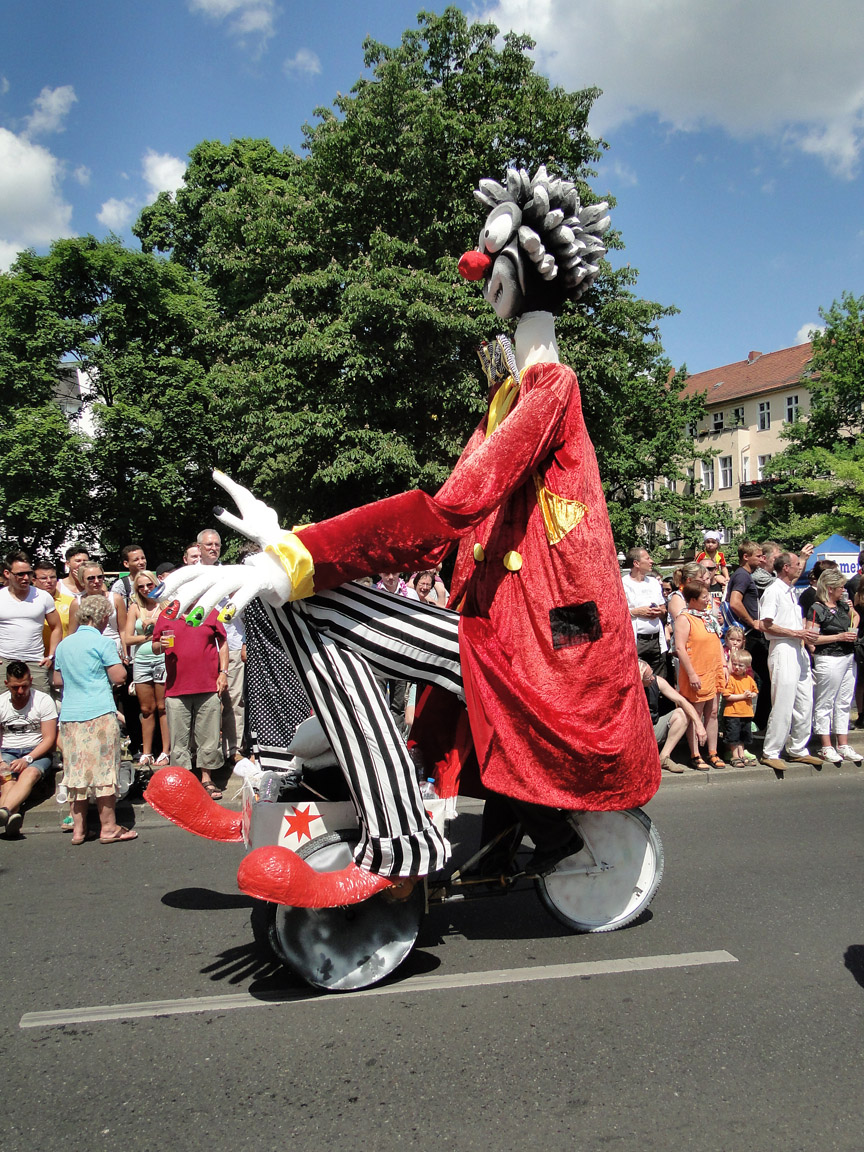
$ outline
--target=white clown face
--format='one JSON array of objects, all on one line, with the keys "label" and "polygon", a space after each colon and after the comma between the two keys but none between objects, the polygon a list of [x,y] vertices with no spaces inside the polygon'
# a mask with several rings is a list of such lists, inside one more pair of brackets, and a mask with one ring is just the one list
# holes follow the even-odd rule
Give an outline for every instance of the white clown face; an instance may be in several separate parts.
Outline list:
[{"label": "white clown face", "polygon": [[497,316],[501,319],[514,318],[522,313],[524,305],[524,294],[520,286],[517,263],[520,255],[506,252],[500,254],[494,261],[490,275],[483,288],[483,296],[492,306]]}]

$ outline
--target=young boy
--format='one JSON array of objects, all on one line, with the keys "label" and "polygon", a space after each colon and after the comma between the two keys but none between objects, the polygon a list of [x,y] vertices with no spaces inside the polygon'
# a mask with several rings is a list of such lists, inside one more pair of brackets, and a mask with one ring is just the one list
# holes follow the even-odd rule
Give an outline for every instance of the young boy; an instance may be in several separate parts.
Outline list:
[{"label": "young boy", "polygon": [[758,693],[756,684],[751,673],[752,656],[744,649],[731,651],[730,667],[726,685],[722,692],[725,704],[725,737],[730,749],[732,767],[744,767],[747,763],[745,748],[752,740],[752,721],[754,714],[753,705]]}]

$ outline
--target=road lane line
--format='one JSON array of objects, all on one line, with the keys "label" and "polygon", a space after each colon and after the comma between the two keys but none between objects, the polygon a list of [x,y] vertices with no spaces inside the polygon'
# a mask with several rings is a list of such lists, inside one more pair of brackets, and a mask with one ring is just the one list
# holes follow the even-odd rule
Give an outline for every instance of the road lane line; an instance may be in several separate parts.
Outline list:
[{"label": "road lane line", "polygon": [[440,975],[419,976],[346,994],[330,995],[316,991],[244,993],[183,999],[165,1000],[25,1013],[18,1024],[20,1028],[48,1027],[207,1012],[220,1012],[234,1009],[309,1002],[328,1003],[345,1002],[345,998],[392,995],[409,995],[413,993],[583,977],[701,966],[739,962],[729,951],[719,950],[655,956],[639,957]]}]

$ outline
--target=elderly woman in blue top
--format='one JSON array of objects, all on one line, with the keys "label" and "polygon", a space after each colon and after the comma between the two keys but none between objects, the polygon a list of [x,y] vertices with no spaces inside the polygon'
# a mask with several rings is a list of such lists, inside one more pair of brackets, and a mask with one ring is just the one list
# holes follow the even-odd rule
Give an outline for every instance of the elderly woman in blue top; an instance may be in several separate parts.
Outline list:
[{"label": "elderly woman in blue top", "polygon": [[94,595],[82,598],[78,607],[77,630],[58,645],[55,656],[55,685],[63,687],[60,721],[60,740],[64,761],[64,782],[68,791],[73,820],[72,845],[80,845],[86,841],[88,799],[95,797],[101,825],[100,843],[109,844],[136,839],[138,834],[117,824],[115,815],[116,787],[120,763],[120,733],[111,685],[124,683],[126,674],[114,641],[102,635],[112,610],[108,598]]}]

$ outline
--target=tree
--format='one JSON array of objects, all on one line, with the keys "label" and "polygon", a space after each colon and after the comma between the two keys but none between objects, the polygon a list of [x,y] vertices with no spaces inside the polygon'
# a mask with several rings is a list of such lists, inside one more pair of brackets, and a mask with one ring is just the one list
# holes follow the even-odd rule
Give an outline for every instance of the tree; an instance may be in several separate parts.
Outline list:
[{"label": "tree", "polygon": [[[0,281],[0,405],[13,436],[5,450],[5,532],[40,547],[56,547],[70,531],[91,530],[107,553],[114,556],[132,538],[138,539],[153,557],[174,554],[200,526],[201,515],[211,498],[217,415],[207,381],[214,312],[209,292],[180,266],[128,250],[116,238],[103,242],[88,237],[57,241],[45,257],[25,252]],[[61,360],[81,367],[88,385],[84,401],[90,423],[72,430],[52,398]],[[24,480],[27,467],[38,474]]]},{"label": "tree", "polygon": [[[184,189],[144,211],[135,229],[146,251],[161,251],[212,286],[220,306],[219,355],[209,375],[214,393],[221,395],[229,434],[220,445],[220,458],[290,519],[319,518],[414,485],[433,489],[444,479],[486,401],[473,349],[496,329],[486,304],[456,273],[457,255],[475,244],[481,218],[471,196],[479,180],[514,164],[534,170],[542,161],[579,184],[584,201],[596,200],[588,183],[604,145],[586,132],[595,89],[567,93],[535,72],[529,38],[508,33],[500,45],[495,25],[470,23],[451,7],[440,16],[424,12],[395,48],[369,40],[363,45],[369,74],[304,129],[307,156],[301,160],[260,141],[207,142],[192,151]],[[683,432],[694,405],[681,403],[660,345],[656,324],[671,310],[633,296],[634,272],[605,270],[600,283],[558,326],[567,357],[581,375],[587,419],[613,501],[613,523],[624,545],[640,534],[643,509],[635,494],[639,481],[679,472],[690,446]],[[659,493],[655,508],[662,519],[671,496]]]},{"label": "tree", "polygon": [[783,433],[790,446],[773,458],[770,467],[775,483],[769,493],[764,520],[767,531],[794,546],[838,532],[856,540],[861,537],[864,520],[864,453],[860,438],[864,405],[864,299],[847,292],[827,310],[820,310],[825,330],[813,334],[813,359],[807,375],[812,404],[808,417],[797,420]]}]

